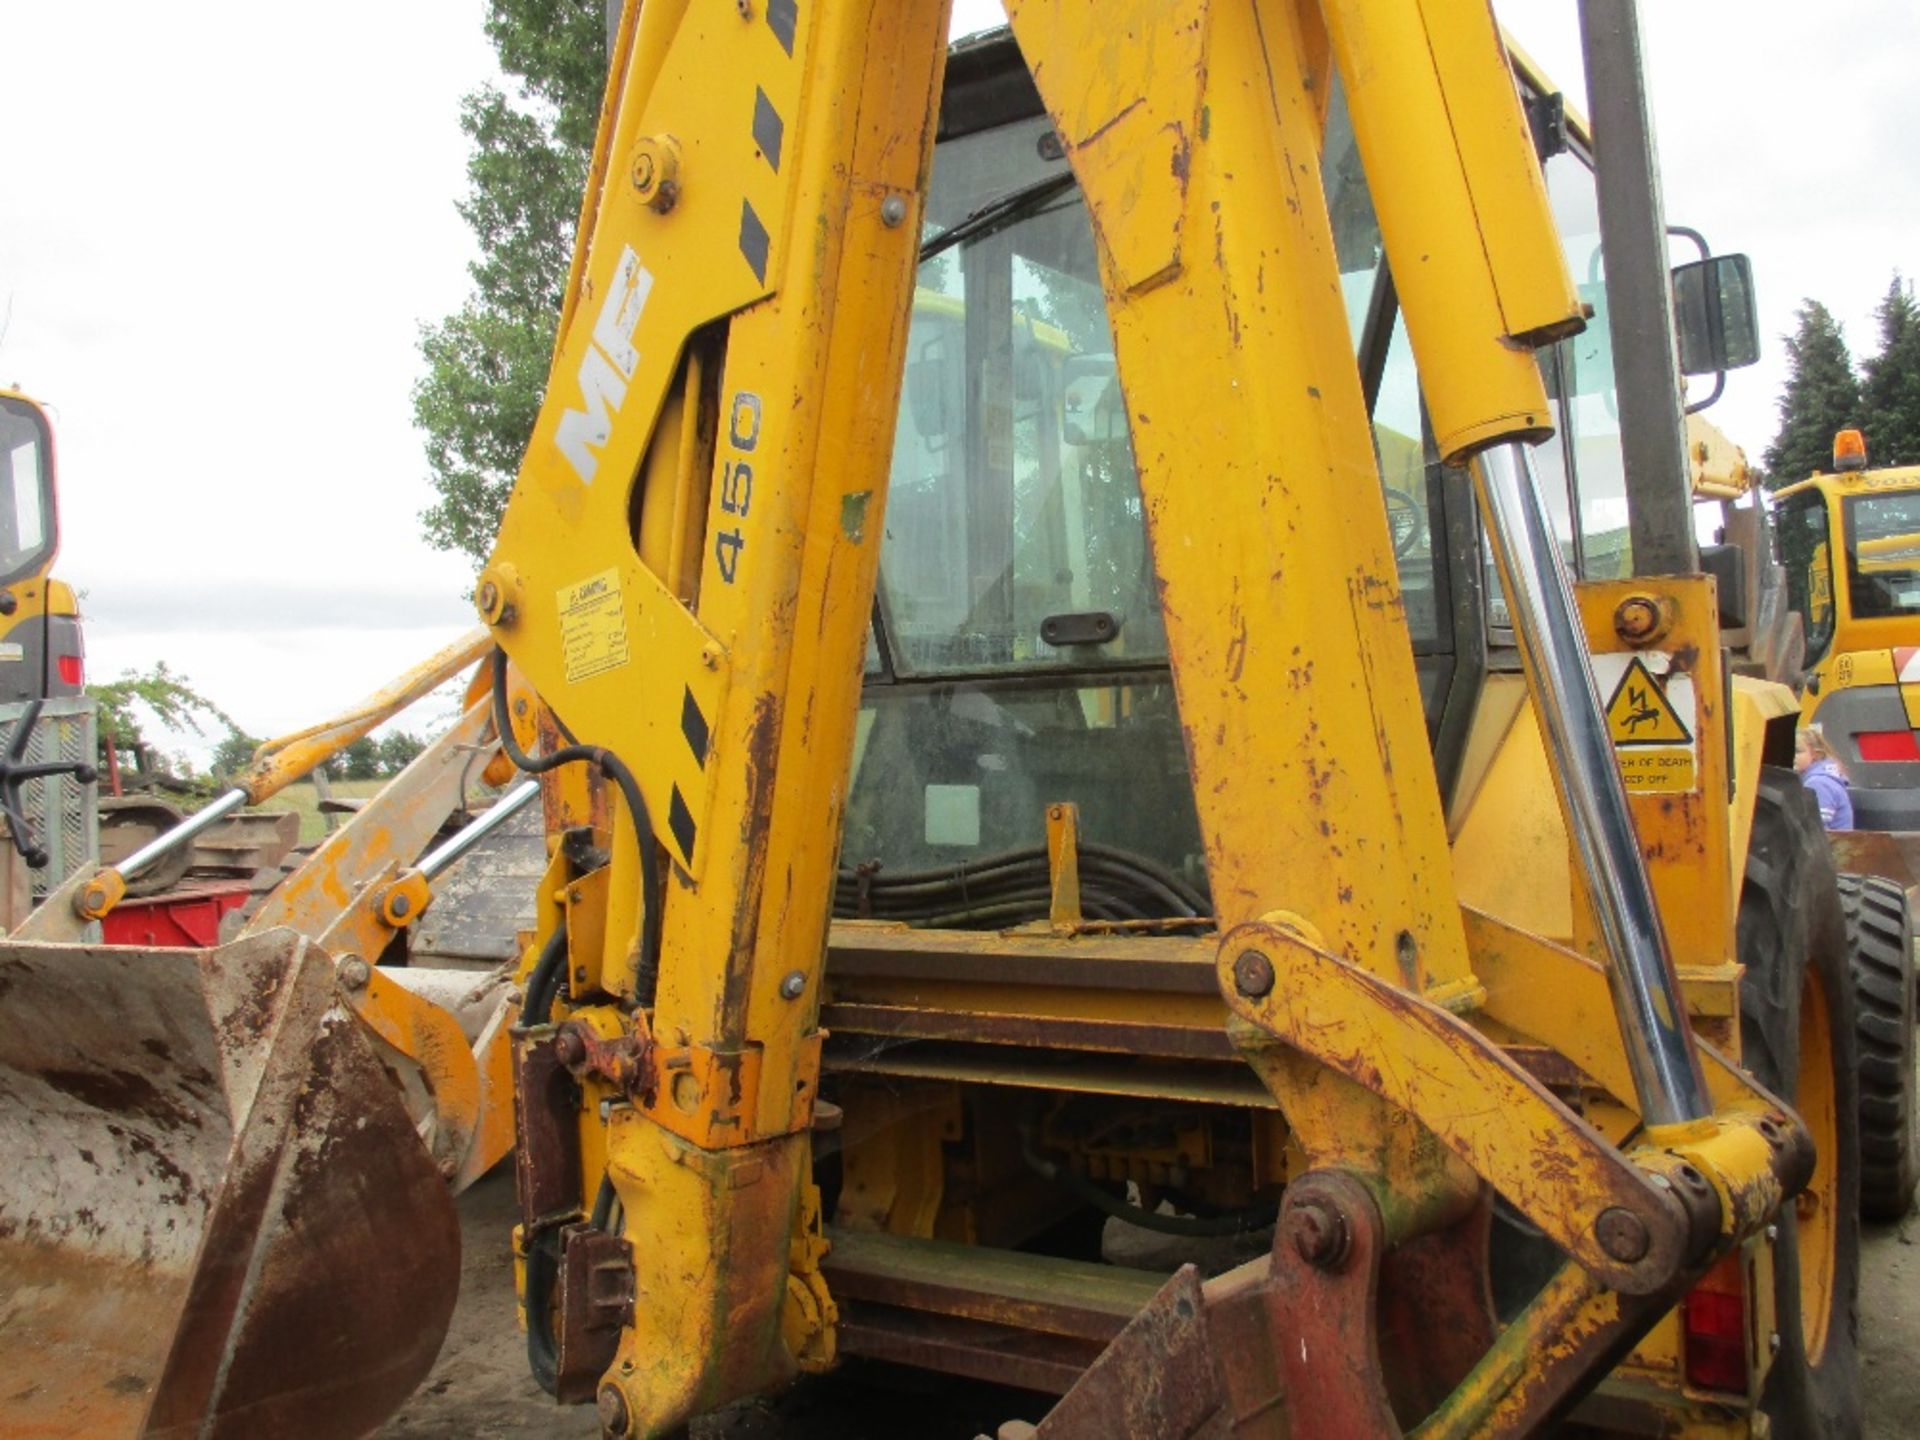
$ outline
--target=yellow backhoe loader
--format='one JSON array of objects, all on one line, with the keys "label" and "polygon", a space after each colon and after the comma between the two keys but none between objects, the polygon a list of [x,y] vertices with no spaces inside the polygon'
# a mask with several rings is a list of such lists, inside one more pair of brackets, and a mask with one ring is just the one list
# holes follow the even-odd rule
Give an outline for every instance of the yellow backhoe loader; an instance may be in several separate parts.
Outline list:
[{"label": "yellow backhoe loader", "polygon": [[[1571,583],[1549,494],[1579,471],[1578,389],[1544,384],[1586,322],[1548,199],[1578,176],[1546,162],[1486,6],[1440,0],[1011,4],[1012,31],[946,53],[947,6],[872,0],[627,5],[621,19],[547,398],[476,600],[494,642],[493,730],[518,767],[540,778],[549,838],[511,1058],[522,1309],[534,1375],[616,1436],[670,1434],[690,1417],[859,1355],[1026,1387],[1040,1436],[1517,1436],[1566,1419],[1628,1433],[1834,1437],[1857,1433],[1854,1031],[1831,863],[1787,759],[1793,704],[1723,670],[1713,581],[1694,573]],[[0,949],[0,1125],[27,1136],[0,1192],[0,1343],[19,1429],[165,1434],[354,1434],[372,1427],[432,1358],[451,1291],[450,1219],[431,1120],[378,1061],[428,1050],[352,1000],[419,879],[400,869],[217,951],[160,958],[18,942]],[[1135,1264],[1142,1230],[1171,1243],[1170,1274]]]}]

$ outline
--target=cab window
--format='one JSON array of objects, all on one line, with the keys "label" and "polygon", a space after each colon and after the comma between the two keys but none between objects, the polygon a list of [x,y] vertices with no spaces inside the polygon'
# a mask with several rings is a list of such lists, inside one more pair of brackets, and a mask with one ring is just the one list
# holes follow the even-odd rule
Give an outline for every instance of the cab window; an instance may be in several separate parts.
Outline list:
[{"label": "cab window", "polygon": [[1825,654],[1833,638],[1835,624],[1829,519],[1823,496],[1811,491],[1787,498],[1779,508],[1777,528],[1780,561],[1786,573],[1789,607],[1802,615],[1805,629],[1806,664],[1813,665]]},{"label": "cab window", "polygon": [[1850,612],[1855,619],[1886,618],[1920,614],[1920,493],[1886,493],[1846,496],[1843,501]]},{"label": "cab window", "polygon": [[1579,573],[1585,579],[1620,579],[1632,576],[1624,468],[1594,174],[1578,154],[1567,152],[1551,157],[1545,168],[1549,197],[1569,268],[1581,300],[1594,310],[1584,331],[1554,346],[1542,360],[1559,425],[1555,446],[1571,499],[1561,523],[1570,533],[1572,515],[1578,514],[1576,551]]},{"label": "cab window", "polygon": [[[896,672],[901,676],[1164,661],[1166,649],[1146,539],[1143,511],[1089,222],[1078,190],[1068,186],[924,261],[918,277],[890,484],[881,584],[883,615]],[[997,196],[1067,171],[1044,118],[943,144],[927,209],[927,239],[960,222]],[[1057,617],[1083,617],[1064,636]]]},{"label": "cab window", "polygon": [[52,548],[51,463],[50,446],[44,420],[32,406],[8,396],[0,396],[0,584],[14,582],[33,572]]}]

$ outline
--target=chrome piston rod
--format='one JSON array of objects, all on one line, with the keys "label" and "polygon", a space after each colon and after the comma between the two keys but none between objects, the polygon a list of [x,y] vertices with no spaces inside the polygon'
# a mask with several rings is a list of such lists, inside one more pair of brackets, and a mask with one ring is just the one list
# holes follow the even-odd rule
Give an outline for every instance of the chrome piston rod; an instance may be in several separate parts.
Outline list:
[{"label": "chrome piston rod", "polygon": [[1643,1119],[1649,1126],[1682,1123],[1712,1112],[1681,998],[1678,980],[1639,846],[1562,557],[1551,533],[1527,446],[1516,442],[1490,447],[1469,462],[1502,579],[1573,846],[1590,894],[1609,959],[1607,975]]},{"label": "chrome piston rod", "polygon": [[538,795],[540,786],[537,780],[525,778],[501,795],[490,808],[419,861],[417,868],[429,880],[435,879],[455,862],[464,856]]},{"label": "chrome piston rod", "polygon": [[163,856],[175,850],[246,804],[249,797],[246,789],[236,788],[227,791],[171,829],[158,836],[125,858],[115,867],[123,879],[131,879]]}]

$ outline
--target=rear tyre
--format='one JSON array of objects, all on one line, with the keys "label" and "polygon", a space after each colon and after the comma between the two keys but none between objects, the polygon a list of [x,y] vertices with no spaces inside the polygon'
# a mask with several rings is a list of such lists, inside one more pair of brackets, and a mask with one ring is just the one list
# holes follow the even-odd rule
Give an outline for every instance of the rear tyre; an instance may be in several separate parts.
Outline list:
[{"label": "rear tyre", "polygon": [[1850,1440],[1861,1432],[1857,1344],[1860,1188],[1858,1058],[1845,926],[1830,855],[1815,803],[1791,771],[1770,767],[1762,771],[1738,914],[1738,956],[1746,968],[1741,987],[1742,1060],[1760,1082],[1795,1106],[1814,1137],[1817,1158],[1813,1178],[1801,1196],[1781,1208],[1773,1260],[1778,1344],[1761,1399],[1776,1436],[1808,1440]]},{"label": "rear tyre", "polygon": [[1861,1214],[1868,1219],[1888,1221],[1901,1219],[1909,1210],[1920,1175],[1920,1097],[1916,1097],[1915,996],[1912,922],[1903,888],[1881,876],[1839,875],[1839,894],[1845,918],[1859,1051],[1861,1182]]}]

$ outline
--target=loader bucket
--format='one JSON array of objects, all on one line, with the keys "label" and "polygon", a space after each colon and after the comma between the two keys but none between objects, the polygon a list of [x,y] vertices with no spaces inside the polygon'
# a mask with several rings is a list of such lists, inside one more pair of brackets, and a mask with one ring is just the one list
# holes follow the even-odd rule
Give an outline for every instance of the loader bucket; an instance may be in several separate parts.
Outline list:
[{"label": "loader bucket", "polygon": [[458,1280],[458,1235],[450,1196],[358,1022],[333,1005],[333,964],[292,930],[275,930],[208,951],[0,943],[0,1435],[339,1436],[367,1434],[397,1408],[430,1368],[449,1322]]}]

